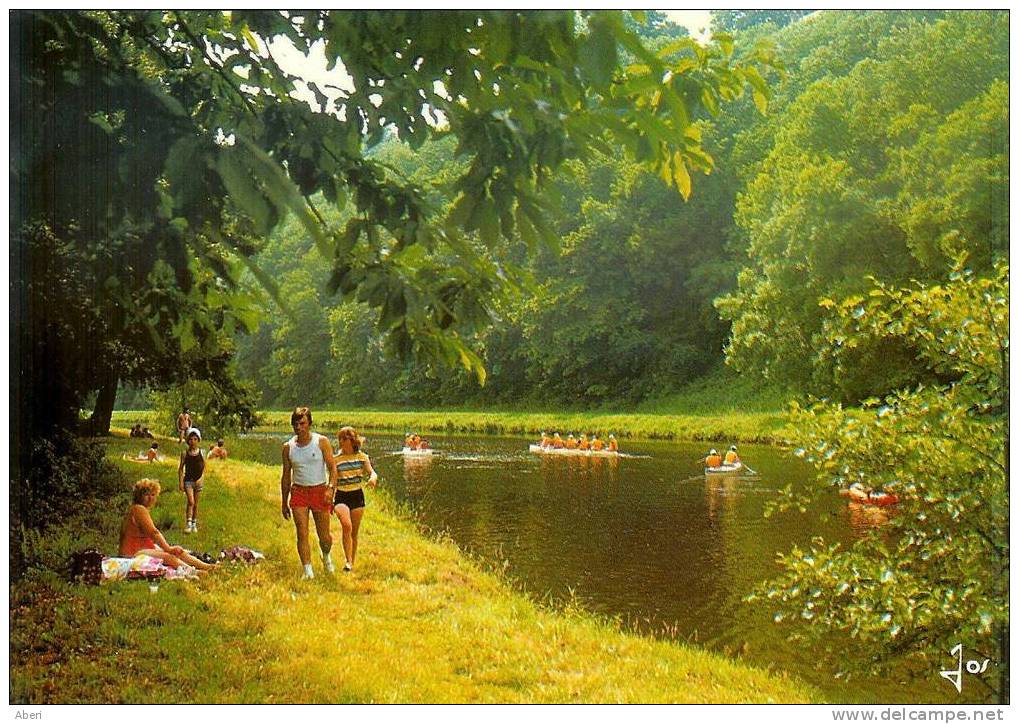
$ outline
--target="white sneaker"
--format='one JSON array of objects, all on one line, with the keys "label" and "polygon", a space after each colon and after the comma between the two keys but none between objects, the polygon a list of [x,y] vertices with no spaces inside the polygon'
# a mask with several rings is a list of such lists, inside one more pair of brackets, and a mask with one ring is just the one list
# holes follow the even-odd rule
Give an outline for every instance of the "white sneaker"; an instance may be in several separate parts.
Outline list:
[{"label": "white sneaker", "polygon": [[335,572],[335,567],[333,562],[330,557],[323,557],[323,563],[325,571],[331,574]]},{"label": "white sneaker", "polygon": [[190,534],[192,531],[192,522],[187,520],[185,528],[183,532],[186,534]]},{"label": "white sneaker", "polygon": [[196,533],[198,532],[197,521],[192,519],[191,524],[191,531],[192,533]]}]

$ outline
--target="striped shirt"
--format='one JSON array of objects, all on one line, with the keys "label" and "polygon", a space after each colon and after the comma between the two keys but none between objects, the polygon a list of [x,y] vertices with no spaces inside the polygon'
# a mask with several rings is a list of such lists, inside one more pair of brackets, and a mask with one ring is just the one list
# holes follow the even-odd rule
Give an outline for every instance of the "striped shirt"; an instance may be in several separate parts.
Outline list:
[{"label": "striped shirt", "polygon": [[362,487],[362,482],[366,475],[366,464],[370,463],[370,459],[366,453],[360,451],[349,455],[341,454],[335,457],[337,473],[337,489],[346,492],[356,491]]}]

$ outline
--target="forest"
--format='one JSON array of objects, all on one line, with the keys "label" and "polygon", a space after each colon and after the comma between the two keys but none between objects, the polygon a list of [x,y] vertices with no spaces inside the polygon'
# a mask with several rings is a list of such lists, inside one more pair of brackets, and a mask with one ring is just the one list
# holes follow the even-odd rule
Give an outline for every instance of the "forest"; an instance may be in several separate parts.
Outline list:
[{"label": "forest", "polygon": [[[834,396],[850,404],[925,381],[944,380],[899,336],[849,350],[835,350],[825,341],[837,315],[820,302],[864,293],[871,279],[895,285],[944,279],[959,259],[979,274],[1008,254],[1007,28],[997,13],[939,14],[822,12],[778,28],[766,14],[735,35],[739,49],[751,48],[762,37],[776,43],[785,68],[763,115],[746,96],[695,125],[715,168],[698,179],[685,202],[666,180],[631,163],[617,148],[567,162],[550,189],[554,243],[530,247],[520,238],[498,245],[498,262],[508,281],[475,324],[461,331],[488,371],[484,386],[469,369],[411,358],[401,362],[386,352],[382,312],[367,301],[370,292],[332,294],[326,289],[332,270],[297,221],[289,220],[270,236],[256,258],[263,271],[278,282],[288,313],[272,306],[254,334],[237,335],[237,376],[255,383],[259,406],[286,408],[297,397],[314,405],[627,407],[668,395],[726,365],[748,379],[798,395]],[[391,135],[370,151],[389,172],[442,201],[441,190],[465,163],[451,138],[431,140],[415,150]],[[671,39],[667,24],[647,40],[660,48]],[[357,214],[351,203],[336,212],[336,224],[343,225]]]}]

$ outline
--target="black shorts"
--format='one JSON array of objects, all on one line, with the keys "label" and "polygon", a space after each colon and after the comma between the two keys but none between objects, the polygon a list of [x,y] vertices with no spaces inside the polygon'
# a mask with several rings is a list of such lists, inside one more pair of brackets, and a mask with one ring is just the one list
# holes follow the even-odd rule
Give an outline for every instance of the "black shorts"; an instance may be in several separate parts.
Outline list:
[{"label": "black shorts", "polygon": [[345,491],[339,490],[335,491],[333,505],[335,506],[341,504],[346,505],[351,511],[360,508],[364,508],[366,505],[363,489],[359,489],[352,491]]}]

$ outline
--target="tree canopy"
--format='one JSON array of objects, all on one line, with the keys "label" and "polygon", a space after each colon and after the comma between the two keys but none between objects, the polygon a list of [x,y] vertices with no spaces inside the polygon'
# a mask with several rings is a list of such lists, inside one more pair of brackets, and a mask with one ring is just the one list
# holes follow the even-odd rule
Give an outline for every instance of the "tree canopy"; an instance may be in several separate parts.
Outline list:
[{"label": "tree canopy", "polygon": [[[29,12],[13,14],[15,127],[13,170],[16,278],[25,283],[19,299],[32,317],[51,302],[30,296],[29,285],[46,285],[60,298],[50,262],[33,255],[46,233],[70,242],[88,266],[96,318],[112,319],[105,307],[118,306],[121,316],[96,333],[65,323],[58,335],[46,331],[59,323],[46,318],[18,340],[43,366],[56,345],[76,350],[84,342],[105,359],[119,343],[151,365],[159,357],[210,357],[225,348],[217,333],[252,324],[250,300],[237,289],[243,270],[250,269],[272,291],[277,284],[248,262],[262,241],[287,213],[297,218],[330,268],[329,288],[372,305],[392,350],[462,363],[483,378],[484,367],[459,330],[487,320],[491,295],[507,272],[486,252],[503,238],[518,235],[531,247],[554,236],[547,219],[547,180],[566,159],[617,146],[688,196],[693,172],[712,168],[694,121],[749,88],[762,106],[769,92],[760,73],[773,59],[763,47],[752,60],[735,62],[726,36],[708,49],[684,38],[652,53],[616,12],[255,12]],[[439,204],[419,186],[390,173],[367,152],[390,132],[415,149],[431,136],[453,135],[463,169],[441,190],[453,204]],[[276,43],[289,43],[305,55],[320,47],[331,66],[341,64],[350,81],[344,88],[304,80],[277,63]],[[102,386],[88,369],[49,392],[55,422],[67,424],[86,393]],[[321,203],[353,209],[342,229],[327,224]],[[305,87],[315,96],[317,108],[294,97]],[[25,381],[28,387],[48,374],[41,368]],[[35,237],[27,232],[29,221],[42,225]],[[148,380],[168,381],[164,369]],[[621,68],[623,51],[635,61]],[[144,343],[132,330],[148,330]]]}]

